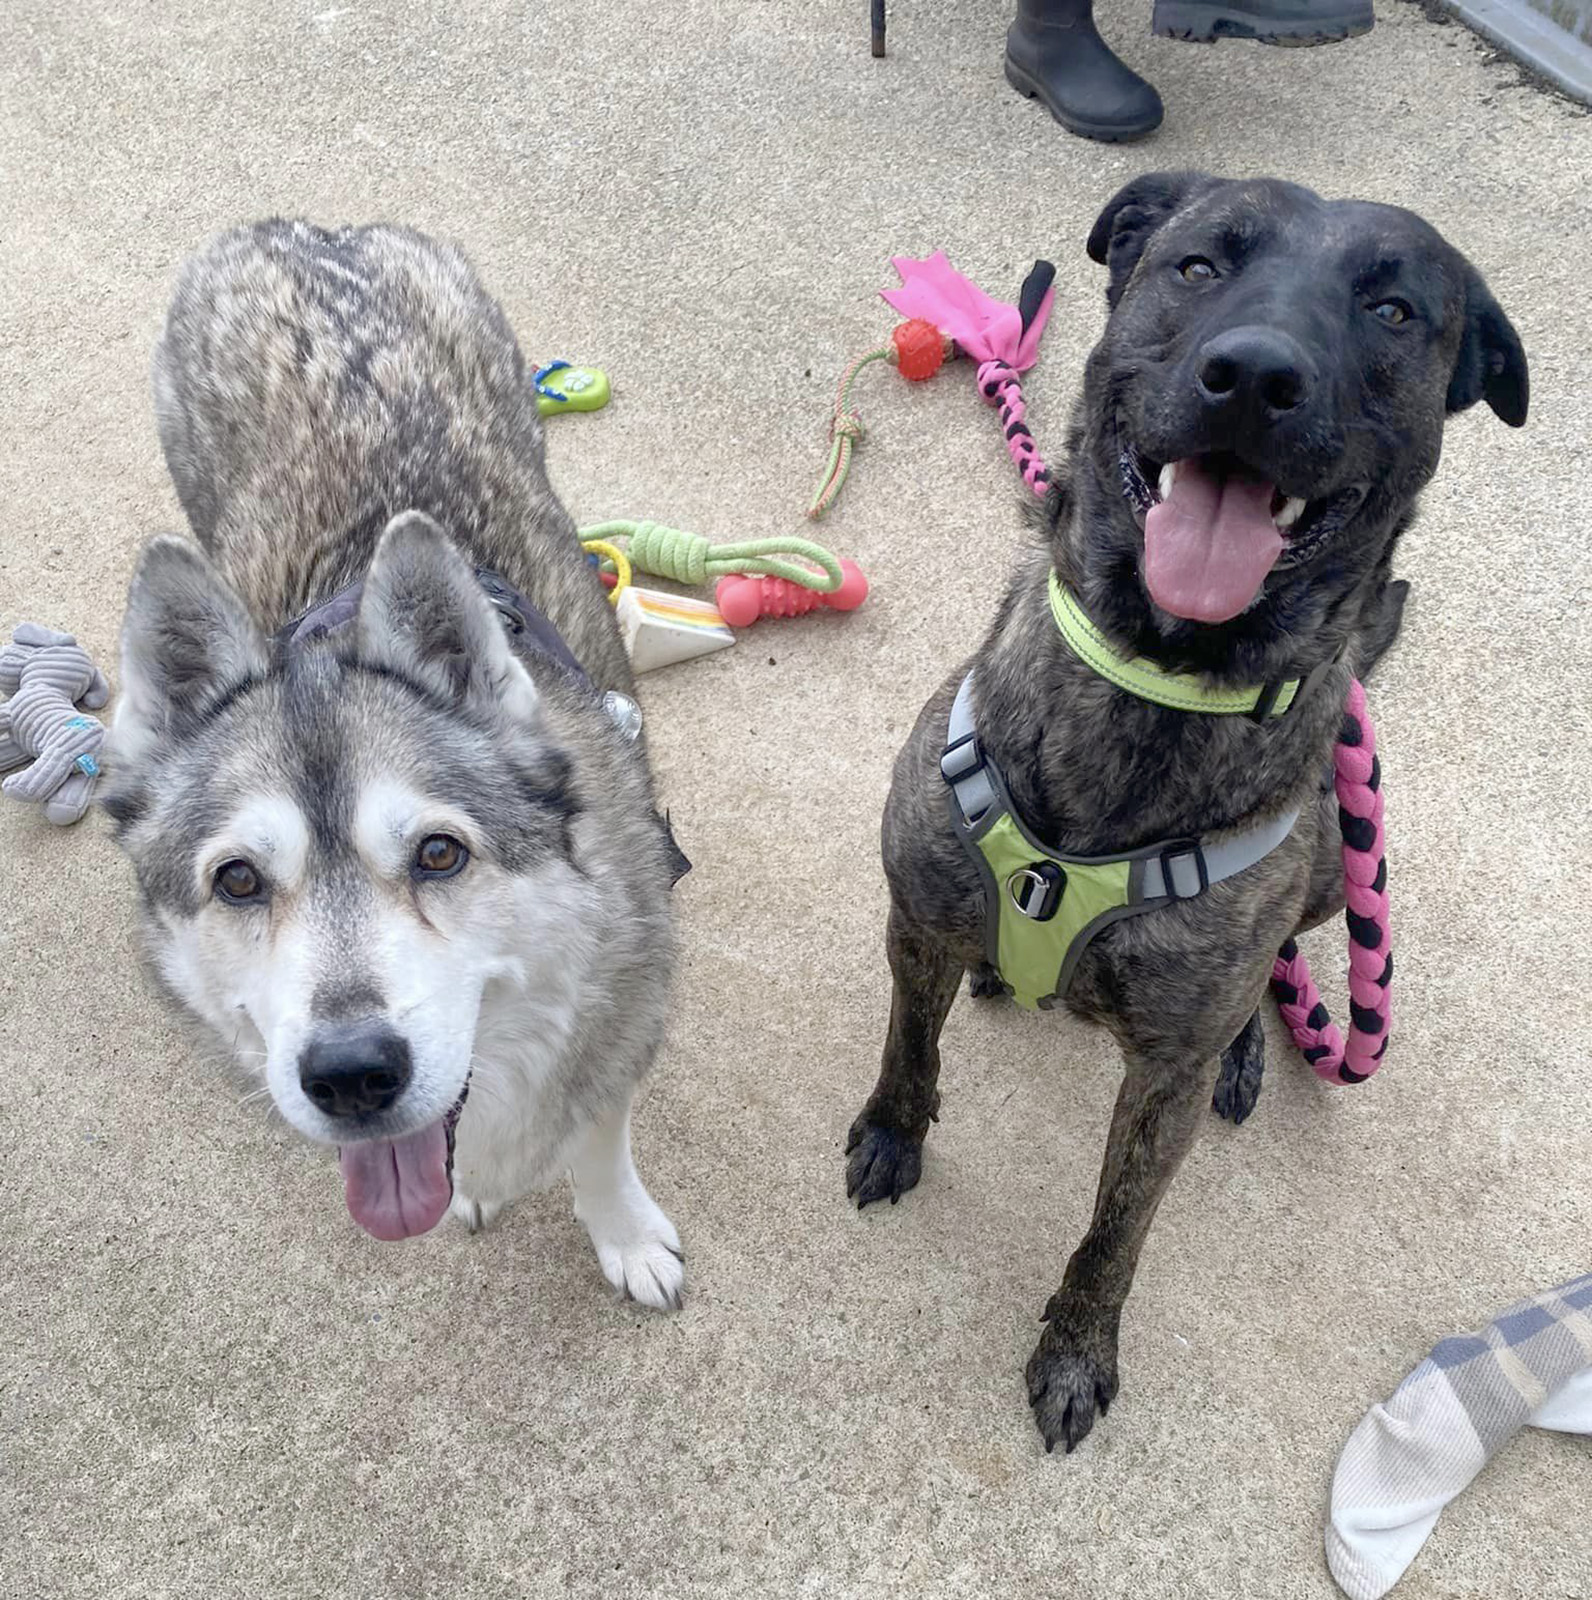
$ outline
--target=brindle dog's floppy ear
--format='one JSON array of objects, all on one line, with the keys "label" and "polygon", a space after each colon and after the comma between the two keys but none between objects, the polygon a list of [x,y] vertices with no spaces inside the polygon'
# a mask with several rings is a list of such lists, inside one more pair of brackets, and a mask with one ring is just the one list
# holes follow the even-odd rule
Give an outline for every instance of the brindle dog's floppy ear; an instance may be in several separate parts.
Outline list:
[{"label": "brindle dog's floppy ear", "polygon": [[531,678],[510,649],[502,623],[468,562],[442,528],[426,514],[411,510],[393,517],[382,534],[362,594],[358,616],[360,651],[364,659],[396,670],[423,683],[448,703],[504,707],[516,716],[530,716],[538,699]]},{"label": "brindle dog's floppy ear", "polygon": [[122,697],[116,713],[114,747],[118,761],[136,761],[165,736],[193,723],[226,694],[267,670],[267,644],[240,597],[196,545],[175,536],[160,536],[151,541],[140,555],[131,584],[121,640]]},{"label": "brindle dog's floppy ear", "polygon": [[1108,306],[1114,311],[1153,233],[1194,196],[1222,181],[1197,171],[1172,171],[1144,174],[1119,190],[1098,217],[1087,240],[1088,255],[1096,262],[1108,266],[1110,275],[1107,291]]},{"label": "brindle dog's floppy ear", "polygon": [[1465,270],[1467,305],[1465,326],[1445,404],[1450,414],[1465,410],[1483,398],[1507,425],[1521,427],[1527,419],[1529,388],[1528,360],[1516,331],[1476,269],[1467,263]]}]

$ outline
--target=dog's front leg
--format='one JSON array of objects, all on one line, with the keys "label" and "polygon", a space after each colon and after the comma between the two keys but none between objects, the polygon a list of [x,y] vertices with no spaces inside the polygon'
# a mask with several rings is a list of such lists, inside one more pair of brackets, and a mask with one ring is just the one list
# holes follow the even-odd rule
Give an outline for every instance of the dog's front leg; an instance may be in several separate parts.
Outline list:
[{"label": "dog's front leg", "polygon": [[629,1125],[629,1101],[580,1133],[568,1157],[576,1217],[586,1226],[605,1277],[622,1295],[659,1310],[679,1310],[683,1300],[684,1260],[675,1226],[647,1192],[632,1161]]},{"label": "dog's front leg", "polygon": [[936,1085],[940,1067],[938,1038],[965,968],[936,941],[909,927],[901,911],[892,905],[887,932],[887,951],[893,979],[892,1009],[880,1076],[873,1093],[852,1125],[848,1136],[847,1195],[860,1206],[888,1197],[893,1204],[917,1183],[921,1172],[921,1148],[930,1122],[937,1119],[939,1098]]},{"label": "dog's front leg", "polygon": [[1104,1415],[1118,1390],[1117,1351],[1121,1310],[1131,1287],[1140,1249],[1161,1199],[1191,1145],[1213,1090],[1217,1061],[1153,1060],[1131,1054],[1113,1117],[1091,1227],[1069,1261],[1061,1288],[1050,1299],[1044,1311],[1046,1327],[1027,1367],[1028,1395],[1048,1452],[1060,1440],[1068,1453],[1090,1432],[1097,1414]]}]

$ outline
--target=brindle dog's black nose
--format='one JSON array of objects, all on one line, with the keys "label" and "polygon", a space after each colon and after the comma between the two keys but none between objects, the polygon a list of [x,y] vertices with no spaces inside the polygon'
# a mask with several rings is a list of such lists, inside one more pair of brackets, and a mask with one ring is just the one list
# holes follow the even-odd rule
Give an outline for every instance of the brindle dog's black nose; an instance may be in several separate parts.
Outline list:
[{"label": "brindle dog's black nose", "polygon": [[1227,330],[1211,339],[1198,352],[1195,381],[1201,398],[1208,407],[1246,411],[1257,421],[1269,423],[1283,419],[1303,407],[1310,397],[1313,375],[1307,356],[1291,338],[1279,331],[1258,325]]},{"label": "brindle dog's black nose", "polygon": [[321,1028],[301,1053],[299,1065],[300,1082],[305,1094],[326,1116],[337,1118],[372,1114],[389,1108],[409,1083],[412,1073],[411,1053],[407,1041],[380,1022],[362,1022]]}]

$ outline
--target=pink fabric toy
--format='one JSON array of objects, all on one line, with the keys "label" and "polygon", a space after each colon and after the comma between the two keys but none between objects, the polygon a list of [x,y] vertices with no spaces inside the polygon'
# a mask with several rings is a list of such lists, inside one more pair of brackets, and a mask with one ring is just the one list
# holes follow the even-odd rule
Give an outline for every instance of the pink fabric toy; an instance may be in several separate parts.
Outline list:
[{"label": "pink fabric toy", "polygon": [[1028,487],[1041,498],[1048,490],[1048,474],[1025,420],[1026,407],[1018,375],[1036,364],[1040,339],[1052,307],[1054,268],[1039,261],[1023,285],[1017,305],[995,300],[951,267],[942,251],[921,260],[897,256],[891,263],[903,280],[901,289],[883,291],[881,297],[899,313],[931,323],[952,340],[958,351],[978,362],[976,384],[986,403],[998,409],[1010,453]]},{"label": "pink fabric toy", "polygon": [[904,316],[925,319],[952,339],[963,353],[981,363],[998,359],[1017,372],[1027,371],[1037,362],[1039,342],[1054,300],[1053,272],[1040,270],[1025,283],[1022,299],[1028,300],[1033,287],[1039,289],[1030,312],[1026,306],[997,301],[953,268],[942,251],[921,260],[905,257],[892,258],[891,264],[903,280],[900,289],[882,291],[881,298]]},{"label": "pink fabric toy", "polygon": [[847,476],[853,451],[864,432],[861,417],[851,406],[851,389],[862,369],[874,361],[886,360],[911,381],[923,381],[939,370],[946,359],[964,355],[977,363],[977,385],[984,402],[998,410],[1008,450],[1029,489],[1042,498],[1048,491],[1048,474],[1028,427],[1019,375],[1037,362],[1039,342],[1054,301],[1054,265],[1037,261],[1023,284],[1016,304],[998,301],[952,268],[942,251],[921,260],[897,256],[891,262],[903,281],[899,289],[882,291],[881,297],[905,318],[888,343],[855,360],[842,377],[830,426],[830,455],[822,482],[808,509],[808,517],[821,518],[833,504]]}]

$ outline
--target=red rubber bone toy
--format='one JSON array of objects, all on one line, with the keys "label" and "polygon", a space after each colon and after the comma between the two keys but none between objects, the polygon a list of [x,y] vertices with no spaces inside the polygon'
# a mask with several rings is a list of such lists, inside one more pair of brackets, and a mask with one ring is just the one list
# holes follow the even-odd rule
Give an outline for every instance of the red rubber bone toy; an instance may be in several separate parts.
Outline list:
[{"label": "red rubber bone toy", "polygon": [[867,580],[855,563],[847,558],[839,558],[839,565],[844,576],[839,588],[829,592],[801,586],[787,579],[744,575],[726,576],[717,581],[714,602],[726,622],[733,627],[746,627],[763,617],[795,617],[821,606],[843,612],[853,610],[861,604],[868,592]]}]

